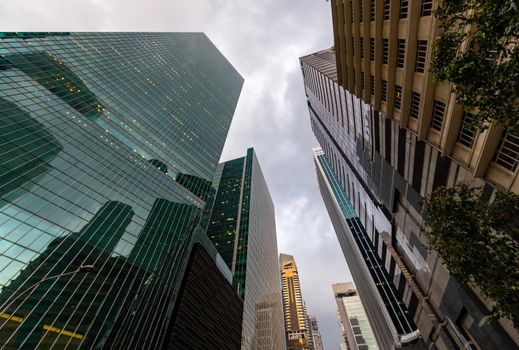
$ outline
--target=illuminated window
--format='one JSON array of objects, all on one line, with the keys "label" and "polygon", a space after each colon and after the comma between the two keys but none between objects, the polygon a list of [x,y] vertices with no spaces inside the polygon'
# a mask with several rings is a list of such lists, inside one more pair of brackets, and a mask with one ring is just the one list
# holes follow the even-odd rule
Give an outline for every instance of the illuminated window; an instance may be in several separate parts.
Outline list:
[{"label": "illuminated window", "polygon": [[400,109],[401,108],[401,104],[402,90],[401,86],[397,85],[395,85],[395,99],[394,106],[396,109]]}]

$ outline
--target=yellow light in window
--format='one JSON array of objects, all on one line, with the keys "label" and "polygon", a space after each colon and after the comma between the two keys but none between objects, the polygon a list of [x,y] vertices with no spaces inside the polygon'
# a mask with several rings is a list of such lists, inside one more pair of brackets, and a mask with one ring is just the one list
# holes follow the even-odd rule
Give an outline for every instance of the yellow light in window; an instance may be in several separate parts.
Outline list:
[{"label": "yellow light in window", "polygon": [[48,330],[48,331],[60,334],[74,338],[79,339],[83,339],[83,335],[79,334],[69,331],[64,330],[59,328],[47,325],[44,325],[43,328],[44,330]]}]

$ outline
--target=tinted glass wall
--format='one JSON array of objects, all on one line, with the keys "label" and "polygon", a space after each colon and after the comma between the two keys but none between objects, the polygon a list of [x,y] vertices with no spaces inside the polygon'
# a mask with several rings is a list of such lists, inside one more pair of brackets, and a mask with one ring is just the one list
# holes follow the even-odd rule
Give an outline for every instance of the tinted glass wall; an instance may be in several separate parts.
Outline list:
[{"label": "tinted glass wall", "polygon": [[205,195],[220,155],[243,81],[240,76],[203,34],[143,33],[72,33],[60,35],[2,35],[0,42],[0,344],[12,348],[158,347],[163,340],[176,294],[188,259],[192,235],[204,206]]}]

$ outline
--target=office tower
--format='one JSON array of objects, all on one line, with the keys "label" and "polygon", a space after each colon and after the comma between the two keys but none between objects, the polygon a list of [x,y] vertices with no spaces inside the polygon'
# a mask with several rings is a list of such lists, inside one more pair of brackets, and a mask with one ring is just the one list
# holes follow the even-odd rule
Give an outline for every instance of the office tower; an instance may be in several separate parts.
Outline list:
[{"label": "office tower", "polygon": [[234,284],[236,291],[243,301],[242,349],[285,349],[285,343],[282,311],[281,290],[277,261],[277,249],[275,216],[273,204],[255,152],[251,147],[245,156],[219,164],[212,185],[214,189],[214,203],[210,213],[203,214],[207,221],[207,234],[234,277]]},{"label": "office tower", "polygon": [[319,329],[317,319],[315,316],[309,316],[310,328],[312,336],[312,340],[314,348],[314,350],[324,350],[322,339]]},{"label": "office tower", "polygon": [[288,345],[288,350],[313,350],[312,334],[310,327],[310,322],[302,295],[299,279],[298,269],[293,256],[285,254],[280,254],[279,261],[279,266],[281,278],[285,326],[285,330],[287,335]]},{"label": "office tower", "polygon": [[0,33],[0,345],[10,348],[166,348],[179,340],[177,326],[214,338],[215,348],[229,349],[219,336],[239,346],[241,331],[226,328],[208,329],[185,317],[184,305],[203,280],[212,303],[206,324],[221,324],[218,313],[240,319],[242,305],[232,286],[232,276],[198,224],[221,153],[243,82],[241,77],[203,33]]},{"label": "office tower", "polygon": [[377,343],[373,334],[369,321],[362,305],[359,295],[351,282],[333,284],[332,287],[336,300],[338,311],[338,317],[347,350],[359,350],[378,349]]},{"label": "office tower", "polygon": [[[349,250],[352,255],[345,254],[355,282],[381,348],[393,347],[393,343],[406,343],[406,335],[418,330],[423,341],[440,349],[460,347],[499,348],[513,348],[519,346],[519,336],[509,319],[495,320],[489,317],[491,305],[476,288],[460,284],[448,272],[437,253],[426,249],[427,238],[424,232],[423,200],[435,189],[441,186],[452,186],[464,180],[482,188],[482,199],[488,201],[502,188],[514,190],[511,181],[515,178],[504,163],[503,147],[516,149],[509,137],[499,134],[493,126],[485,130],[476,130],[470,125],[471,113],[455,102],[448,86],[435,84],[428,70],[433,40],[437,26],[430,12],[435,5],[433,1],[333,1],[332,6],[334,33],[334,47],[300,58],[313,130],[324,152],[315,155],[321,189],[343,250]],[[378,325],[371,318],[380,312],[369,309],[386,305],[385,294],[378,283],[393,290],[395,297],[390,304],[400,305],[395,316],[389,309]],[[409,320],[410,330],[395,327],[401,317],[399,312]],[[380,338],[380,334],[392,334],[393,340]],[[324,170],[328,172],[325,182]],[[334,182],[336,187],[328,188]]]}]

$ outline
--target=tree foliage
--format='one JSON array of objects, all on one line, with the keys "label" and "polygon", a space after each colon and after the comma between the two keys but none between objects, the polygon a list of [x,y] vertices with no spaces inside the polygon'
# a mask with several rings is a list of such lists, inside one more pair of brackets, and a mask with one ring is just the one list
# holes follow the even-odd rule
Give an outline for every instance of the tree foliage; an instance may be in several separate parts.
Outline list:
[{"label": "tree foliage", "polygon": [[506,317],[513,321],[515,327],[519,330],[519,242],[519,227],[517,223],[519,210],[519,196],[512,193],[499,193],[491,204],[481,200],[478,194],[479,189],[470,187],[467,183],[461,183],[453,188],[439,187],[425,200],[426,222],[429,227],[429,248],[437,251],[453,276],[462,284],[473,283],[478,286],[484,295],[496,302],[492,313],[497,317]]},{"label": "tree foliage", "polygon": [[431,69],[437,80],[452,84],[457,100],[468,108],[478,112],[474,123],[481,128],[488,122],[495,121],[513,132],[519,131],[519,13],[515,0],[441,0],[435,14],[440,22],[441,35],[435,40]]}]

